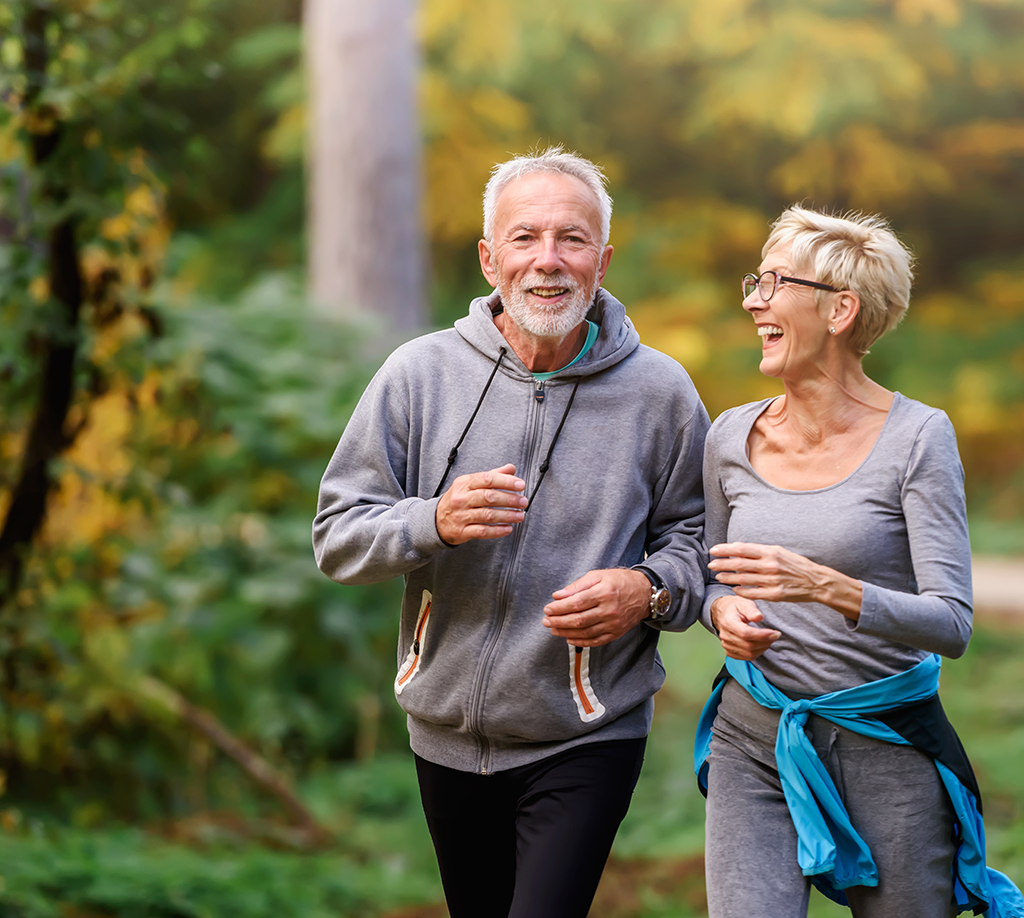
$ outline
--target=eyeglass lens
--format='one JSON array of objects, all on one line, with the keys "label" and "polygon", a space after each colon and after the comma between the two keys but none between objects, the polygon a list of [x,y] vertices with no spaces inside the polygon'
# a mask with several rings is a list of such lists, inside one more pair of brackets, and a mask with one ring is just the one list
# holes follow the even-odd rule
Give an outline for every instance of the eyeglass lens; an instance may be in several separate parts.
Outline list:
[{"label": "eyeglass lens", "polygon": [[751,274],[745,275],[742,282],[743,286],[743,293],[745,298],[751,294],[754,290],[759,288],[761,298],[766,301],[770,300],[774,293],[776,288],[778,275],[775,272],[767,271],[758,276]]}]

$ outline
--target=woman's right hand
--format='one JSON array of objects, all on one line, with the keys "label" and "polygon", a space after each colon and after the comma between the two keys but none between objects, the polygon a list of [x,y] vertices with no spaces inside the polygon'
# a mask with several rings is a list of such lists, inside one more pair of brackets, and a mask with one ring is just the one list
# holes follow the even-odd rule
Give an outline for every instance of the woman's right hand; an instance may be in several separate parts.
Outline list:
[{"label": "woman's right hand", "polygon": [[764,617],[756,604],[751,600],[732,595],[720,597],[713,602],[710,613],[712,623],[718,633],[722,646],[729,657],[740,660],[754,660],[766,651],[781,635],[780,631],[758,626]]}]

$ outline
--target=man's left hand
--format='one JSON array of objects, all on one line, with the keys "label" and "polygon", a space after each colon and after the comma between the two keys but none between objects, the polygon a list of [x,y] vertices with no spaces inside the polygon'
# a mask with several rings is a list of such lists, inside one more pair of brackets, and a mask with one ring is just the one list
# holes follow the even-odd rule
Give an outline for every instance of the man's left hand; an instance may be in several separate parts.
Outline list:
[{"label": "man's left hand", "polygon": [[633,628],[650,614],[651,583],[640,571],[622,568],[592,571],[565,587],[553,593],[553,601],[545,606],[542,624],[555,636],[564,638],[572,645],[582,647],[599,646],[613,641]]}]

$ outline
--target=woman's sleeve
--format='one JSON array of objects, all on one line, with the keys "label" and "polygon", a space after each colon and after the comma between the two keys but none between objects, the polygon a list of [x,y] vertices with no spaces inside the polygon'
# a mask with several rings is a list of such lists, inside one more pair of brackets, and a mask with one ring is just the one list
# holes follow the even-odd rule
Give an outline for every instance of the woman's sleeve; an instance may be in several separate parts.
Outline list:
[{"label": "woman's sleeve", "polygon": [[944,413],[937,411],[920,426],[901,487],[901,501],[907,529],[917,595],[890,590],[865,582],[860,620],[846,622],[854,630],[953,658],[958,657],[966,650],[973,627],[971,557],[964,492],[964,475],[951,422]]},{"label": "woman's sleeve", "polygon": [[[705,444],[703,475],[705,506],[705,526],[704,530],[705,546],[709,549],[713,546],[727,541],[730,507],[724,489],[722,478],[724,468],[721,457],[721,425],[713,425]],[[701,623],[713,634],[718,634],[711,622],[710,611],[711,604],[718,598],[725,595],[733,595],[732,589],[715,581],[713,571],[705,569],[705,595],[700,618]]]}]

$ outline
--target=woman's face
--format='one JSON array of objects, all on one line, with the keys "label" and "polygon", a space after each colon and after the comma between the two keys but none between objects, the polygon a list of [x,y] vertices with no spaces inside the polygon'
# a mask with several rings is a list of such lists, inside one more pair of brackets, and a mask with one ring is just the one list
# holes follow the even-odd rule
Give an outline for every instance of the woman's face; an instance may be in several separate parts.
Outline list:
[{"label": "woman's face", "polygon": [[[781,379],[799,380],[815,375],[822,364],[829,337],[827,315],[823,315],[816,306],[814,288],[780,281],[770,301],[765,302],[757,288],[743,300],[742,306],[754,319],[762,344],[762,357],[759,369],[765,375]],[[801,273],[793,265],[789,245],[779,245],[769,251],[760,265],[759,272],[773,271],[781,275],[809,280],[817,279]]]}]

